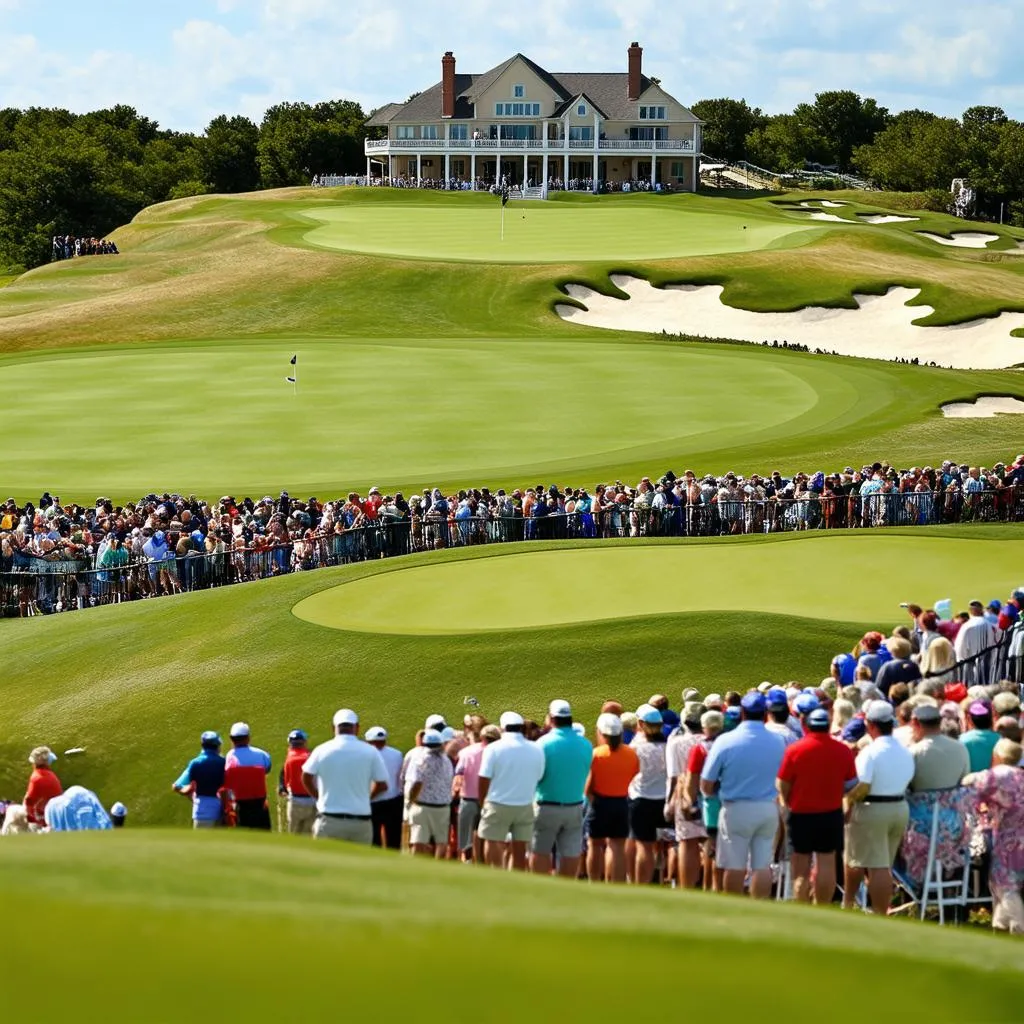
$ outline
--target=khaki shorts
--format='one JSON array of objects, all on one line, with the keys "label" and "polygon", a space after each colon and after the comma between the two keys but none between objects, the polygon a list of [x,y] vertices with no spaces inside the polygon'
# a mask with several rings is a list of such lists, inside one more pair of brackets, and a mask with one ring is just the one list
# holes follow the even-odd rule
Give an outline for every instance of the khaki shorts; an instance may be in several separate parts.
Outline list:
[{"label": "khaki shorts", "polygon": [[909,821],[909,809],[906,801],[877,803],[863,802],[855,805],[845,831],[845,859],[850,866],[860,868],[891,868],[894,862]]},{"label": "khaki shorts", "polygon": [[318,813],[313,828],[313,838],[318,839],[334,839],[367,845],[372,845],[372,824],[369,818],[365,820],[332,818]]},{"label": "khaki shorts", "polygon": [[480,824],[481,812],[479,800],[463,797],[460,802],[458,814],[458,841],[459,849],[463,851],[470,850],[473,844],[473,836]]},{"label": "khaki shorts", "polygon": [[408,807],[409,843],[415,845],[436,845],[447,846],[451,813],[450,805],[439,807],[431,807],[413,803]]},{"label": "khaki shorts", "polygon": [[582,831],[584,812],[584,803],[571,806],[544,804],[537,805],[532,838],[532,853],[549,856],[554,849],[560,858],[578,858],[582,852]]},{"label": "khaki shorts", "polygon": [[482,811],[478,833],[481,839],[494,842],[507,842],[510,836],[513,841],[528,842],[532,838],[534,822],[534,806],[531,804],[519,806],[499,804],[487,801]]},{"label": "khaki shorts", "polygon": [[316,803],[299,803],[290,798],[287,802],[287,832],[293,834],[312,834],[313,826],[317,816]]},{"label": "khaki shorts", "polygon": [[772,862],[779,819],[778,807],[775,801],[723,801],[719,822],[716,856],[717,867],[726,870],[748,870],[755,871],[767,869]]}]

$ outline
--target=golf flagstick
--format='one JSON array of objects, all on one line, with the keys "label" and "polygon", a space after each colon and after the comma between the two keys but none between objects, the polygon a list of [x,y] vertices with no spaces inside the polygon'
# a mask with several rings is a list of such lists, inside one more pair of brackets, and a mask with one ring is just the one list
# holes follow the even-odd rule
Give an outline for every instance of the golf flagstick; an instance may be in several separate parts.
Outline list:
[{"label": "golf flagstick", "polygon": [[292,374],[285,379],[293,385],[293,397],[297,396],[298,377],[297,362],[297,354],[294,354],[289,362],[293,368]]}]

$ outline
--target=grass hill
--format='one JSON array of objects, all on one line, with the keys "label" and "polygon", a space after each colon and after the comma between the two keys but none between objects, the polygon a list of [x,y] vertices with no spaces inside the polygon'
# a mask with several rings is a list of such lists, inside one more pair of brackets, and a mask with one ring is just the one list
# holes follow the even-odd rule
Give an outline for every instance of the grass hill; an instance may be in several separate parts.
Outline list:
[{"label": "grass hill", "polygon": [[938,1022],[1018,1020],[1022,970],[1016,944],[982,934],[821,910],[643,888],[595,887],[527,876],[516,876],[283,837],[142,832],[5,839],[0,868],[7,928],[2,953],[11,979],[4,1006],[15,1020],[37,1014],[41,1000],[54,1018],[193,1021],[197,1013],[230,1012],[250,1020],[290,1020],[317,1014],[370,1014],[386,1020],[452,1014],[483,1020],[563,1020],[596,1013],[629,1013],[646,1002],[654,1013],[688,1012],[770,1021],[862,1020],[896,1021],[919,1016]]}]

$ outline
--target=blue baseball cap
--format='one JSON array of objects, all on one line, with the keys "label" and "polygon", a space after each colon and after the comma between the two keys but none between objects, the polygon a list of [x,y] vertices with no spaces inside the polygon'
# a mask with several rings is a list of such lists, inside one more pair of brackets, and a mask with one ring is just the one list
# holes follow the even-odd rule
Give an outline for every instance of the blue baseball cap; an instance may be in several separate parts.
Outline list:
[{"label": "blue baseball cap", "polygon": [[768,707],[775,708],[788,706],[788,698],[784,689],[780,687],[773,687],[766,695],[766,700]]},{"label": "blue baseball cap", "polygon": [[842,740],[848,742],[857,742],[864,737],[866,730],[866,724],[864,718],[854,718],[844,728],[842,734]]},{"label": "blue baseball cap", "polygon": [[204,731],[201,736],[201,746],[222,746],[222,739],[216,731]]},{"label": "blue baseball cap", "polygon": [[642,705],[638,708],[636,713],[638,720],[648,724],[663,724],[663,718],[662,713],[657,709],[648,703]]},{"label": "blue baseball cap", "polygon": [[301,729],[293,729],[288,736],[288,741],[290,744],[295,743],[305,743],[307,740],[307,735],[305,731]]},{"label": "blue baseball cap", "polygon": [[741,707],[744,711],[753,712],[765,712],[767,705],[766,700],[764,695],[758,691],[752,690],[745,694],[741,700]]},{"label": "blue baseball cap", "polygon": [[795,708],[798,714],[803,715],[809,714],[820,708],[820,703],[817,697],[812,694],[803,693],[796,699]]},{"label": "blue baseball cap", "polygon": [[828,712],[822,708],[817,708],[808,714],[806,719],[808,727],[814,731],[821,731],[827,729],[830,723]]}]

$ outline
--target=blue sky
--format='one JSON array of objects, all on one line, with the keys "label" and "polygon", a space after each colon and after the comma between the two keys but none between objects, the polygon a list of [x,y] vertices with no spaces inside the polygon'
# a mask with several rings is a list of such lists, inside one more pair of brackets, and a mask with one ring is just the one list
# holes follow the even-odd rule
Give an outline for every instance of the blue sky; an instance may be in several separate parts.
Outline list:
[{"label": "blue sky", "polygon": [[1002,105],[1011,116],[1024,119],[1024,81],[1020,42],[1024,37],[1023,0],[829,0],[719,0],[699,5],[660,0],[549,0],[527,5],[489,0],[243,0],[0,0],[0,106],[60,106],[80,111],[126,102],[170,129],[200,130],[218,113],[243,113],[258,120],[267,106],[282,100],[356,99],[368,110],[437,82],[440,54],[453,49],[460,71],[481,72],[520,50],[552,71],[625,70],[627,44],[635,38],[645,47],[644,68],[684,103],[717,96],[743,97],[769,112],[785,111],[823,89],[850,88],[895,110],[914,106],[954,115],[975,104]]}]

